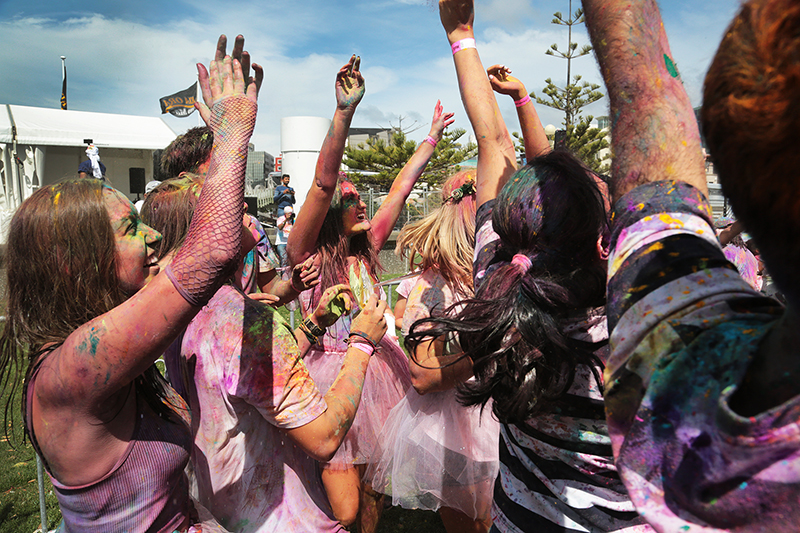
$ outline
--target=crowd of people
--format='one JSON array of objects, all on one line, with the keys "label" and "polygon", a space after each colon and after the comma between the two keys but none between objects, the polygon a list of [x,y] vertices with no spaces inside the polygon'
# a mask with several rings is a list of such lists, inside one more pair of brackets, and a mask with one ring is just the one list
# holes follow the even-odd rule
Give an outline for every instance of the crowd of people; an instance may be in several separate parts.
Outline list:
[{"label": "crowd of people", "polygon": [[[737,219],[713,219],[708,196],[698,123],[674,63],[656,0],[583,0],[587,27],[609,95],[613,154],[610,177],[594,175],[573,153],[551,147],[526,88],[505,65],[483,66],[475,40],[474,0],[439,0],[439,14],[452,54],[462,101],[478,145],[477,167],[446,179],[440,208],[403,228],[397,242],[411,267],[394,314],[386,305],[378,256],[453,117],[437,100],[428,135],[398,175],[373,218],[341,166],[349,128],[366,88],[356,55],[335,74],[336,107],[304,202],[297,210],[287,174],[276,191],[280,236],[277,251],[244,201],[245,163],[264,73],[237,36],[231,53],[222,35],[210,66],[197,65],[203,101],[196,104],[207,127],[190,129],[166,148],[161,167],[168,179],[150,186],[140,207],[100,179],[81,177],[41,188],[23,203],[11,221],[7,246],[8,300],[0,347],[0,384],[21,402],[26,434],[45,464],[63,515],[58,532],[375,532],[386,504],[438,511],[447,532],[791,532],[800,525],[800,282],[793,269],[800,259],[796,134],[800,85],[800,6],[789,0],[747,0],[726,33],[706,77],[701,121],[707,146]],[[514,99],[527,161],[521,169],[495,93]],[[293,330],[276,308],[298,299],[304,317]],[[163,355],[167,380],[153,363]]]}]

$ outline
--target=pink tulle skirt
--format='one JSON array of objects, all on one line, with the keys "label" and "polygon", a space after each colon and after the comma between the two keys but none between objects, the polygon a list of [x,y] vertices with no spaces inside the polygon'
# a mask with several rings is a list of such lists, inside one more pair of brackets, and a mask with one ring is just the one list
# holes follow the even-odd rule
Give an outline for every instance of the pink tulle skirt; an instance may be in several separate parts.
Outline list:
[{"label": "pink tulle skirt", "polygon": [[[349,468],[356,464],[367,464],[376,446],[377,438],[391,410],[404,396],[411,383],[407,357],[395,338],[387,334],[379,344],[369,363],[366,375],[360,404],[353,423],[339,449],[330,462],[323,464],[323,468],[342,470]],[[312,378],[324,395],[332,385],[341,370],[345,353],[336,351],[323,351],[315,346],[304,356],[304,361]]]},{"label": "pink tulle skirt", "polygon": [[474,519],[489,517],[493,494],[494,483],[499,467],[499,424],[491,413],[491,403],[482,412],[479,407],[464,407],[457,402],[455,389],[423,395],[410,388],[405,396],[392,411],[378,440],[378,444],[364,480],[371,484],[374,490],[391,496],[393,504],[409,509],[435,510],[446,507],[458,510]]}]

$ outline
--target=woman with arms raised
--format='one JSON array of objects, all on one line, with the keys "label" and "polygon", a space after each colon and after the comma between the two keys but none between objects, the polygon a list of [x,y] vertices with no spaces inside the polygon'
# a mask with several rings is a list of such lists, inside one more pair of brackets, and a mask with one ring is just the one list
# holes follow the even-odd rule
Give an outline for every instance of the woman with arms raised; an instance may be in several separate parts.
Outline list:
[{"label": "woman with arms raised", "polygon": [[[441,105],[437,103],[429,137],[420,146],[396,178],[387,197],[371,221],[366,217],[366,206],[351,182],[339,179],[339,170],[352,116],[364,93],[364,81],[358,69],[360,60],[354,56],[337,74],[336,85],[337,107],[317,163],[314,180],[289,238],[287,249],[291,264],[296,265],[317,252],[321,266],[321,284],[312,292],[303,293],[304,311],[307,315],[316,305],[325,288],[340,283],[349,283],[359,307],[363,306],[374,291],[379,269],[378,253],[386,242],[414,185],[427,164],[445,127],[451,123],[452,114],[444,114]],[[346,439],[333,459],[323,465],[322,477],[335,514],[346,526],[356,521],[361,506],[360,532],[373,532],[379,515],[378,497],[368,490],[362,490],[361,478],[375,446],[376,438],[390,410],[403,396],[410,383],[407,359],[394,336],[385,336],[370,364],[364,386],[362,404]],[[330,328],[305,358],[310,374],[324,393],[338,375],[347,347],[345,341],[354,330],[346,317]],[[360,494],[365,494],[361,504]]]},{"label": "woman with arms raised", "polygon": [[[27,199],[12,218],[8,246],[8,318],[0,343],[3,383],[25,376],[23,406],[26,430],[51,477],[64,520],[60,530],[74,532],[196,532],[196,514],[190,501],[184,471],[192,445],[186,406],[152,365],[236,267],[240,247],[245,165],[248,143],[255,123],[257,88],[242,71],[238,60],[225,55],[226,39],[222,35],[209,73],[198,64],[201,81],[209,80],[211,96],[211,124],[217,138],[206,188],[198,203],[198,214],[184,246],[166,271],[159,273],[150,247],[161,235],[140,222],[134,206],[124,195],[96,180],[75,180],[44,187]],[[242,38],[233,51],[241,54]]]}]

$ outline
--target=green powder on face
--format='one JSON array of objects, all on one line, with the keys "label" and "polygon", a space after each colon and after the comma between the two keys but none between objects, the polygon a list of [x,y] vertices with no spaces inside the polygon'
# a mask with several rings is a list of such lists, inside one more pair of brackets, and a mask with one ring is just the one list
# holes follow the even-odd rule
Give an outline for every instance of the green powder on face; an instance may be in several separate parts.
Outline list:
[{"label": "green powder on face", "polygon": [[678,77],[679,74],[676,65],[668,55],[664,54],[664,59],[666,67],[671,76],[674,78]]}]

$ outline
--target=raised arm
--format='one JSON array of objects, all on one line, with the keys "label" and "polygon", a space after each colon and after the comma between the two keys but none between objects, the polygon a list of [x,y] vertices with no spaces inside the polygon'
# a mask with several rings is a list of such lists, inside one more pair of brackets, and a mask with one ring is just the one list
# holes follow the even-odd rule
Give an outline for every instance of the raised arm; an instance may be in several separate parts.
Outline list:
[{"label": "raised arm", "polygon": [[498,93],[511,96],[515,103],[522,132],[526,161],[529,161],[535,157],[552,151],[533,102],[524,85],[520,80],[511,75],[511,70],[504,65],[495,65],[486,70],[492,87]]},{"label": "raised arm", "polygon": [[375,249],[382,249],[389,237],[411,191],[433,155],[436,145],[441,139],[445,128],[454,122],[453,113],[444,113],[441,102],[437,100],[429,134],[396,177],[386,198],[371,221],[372,231],[372,238]]},{"label": "raised arm", "polygon": [[[226,40],[221,36],[217,54],[224,59],[212,61],[210,78],[204,67],[199,66],[201,83],[209,84],[211,123],[215,138],[210,170],[185,242],[170,267],[125,302],[76,330],[46,361],[37,388],[40,409],[55,408],[91,417],[107,408],[106,399],[126,386],[149,367],[236,267],[241,244],[244,180],[247,146],[254,127],[257,107],[255,84],[246,85],[238,62],[225,55]],[[133,245],[124,235],[140,235],[149,229],[132,213],[131,222],[117,238],[117,256],[119,263],[125,259],[122,246]],[[46,365],[55,372],[46,372]]]},{"label": "raised arm", "polygon": [[319,284],[319,262],[316,256],[311,256],[303,262],[292,267],[291,279],[283,280],[277,274],[277,270],[273,269],[266,273],[260,273],[258,284],[261,292],[247,295],[252,299],[264,302],[275,307],[284,305],[296,299],[300,293],[314,287]]},{"label": "raised arm", "polygon": [[614,201],[637,186],[660,180],[683,180],[708,195],[697,120],[674,63],[656,0],[583,0],[587,28],[606,84],[610,101],[610,116],[614,117],[612,128],[612,195]]},{"label": "raised arm", "polygon": [[[325,397],[327,409],[324,413],[309,423],[298,428],[287,430],[289,437],[310,456],[321,461],[327,461],[336,453],[353,421],[360,402],[363,385],[372,351],[361,337],[355,336],[352,332],[363,333],[375,345],[382,339],[387,327],[384,315],[387,304],[372,295],[368,303],[351,325],[351,342],[347,350],[340,372]],[[308,349],[309,342],[300,340],[301,353]],[[320,305],[325,301],[323,296]]]},{"label": "raised arm", "polygon": [[314,179],[292,230],[288,238],[287,251],[291,265],[295,265],[304,261],[314,253],[317,239],[335,191],[339,172],[350,125],[357,106],[364,94],[364,80],[360,72],[360,59],[353,55],[348,63],[338,71],[335,84],[337,105],[329,130],[322,145],[316,166]]},{"label": "raised arm", "polygon": [[474,8],[472,0],[439,0],[440,18],[450,44],[454,51],[453,55],[461,96],[478,144],[477,187],[476,199],[478,207],[496,197],[506,182],[516,170],[516,161],[514,145],[500,113],[490,84],[474,44]]}]

